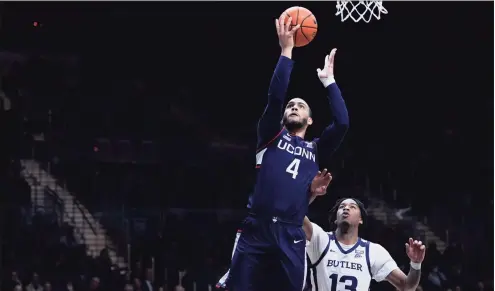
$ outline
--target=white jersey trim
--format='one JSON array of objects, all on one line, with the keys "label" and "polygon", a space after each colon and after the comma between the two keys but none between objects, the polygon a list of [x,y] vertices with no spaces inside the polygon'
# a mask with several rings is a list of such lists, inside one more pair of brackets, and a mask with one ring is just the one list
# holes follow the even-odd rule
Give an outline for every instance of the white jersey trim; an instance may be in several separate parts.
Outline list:
[{"label": "white jersey trim", "polygon": [[[221,277],[216,285],[216,288],[226,288],[228,278],[230,273],[230,269]],[[232,253],[232,257],[230,258],[233,258],[239,239],[241,235],[241,231],[240,230],[236,233],[236,237],[235,239],[233,248]]]},{"label": "white jersey trim", "polygon": [[264,148],[264,149],[257,153],[256,154],[256,166],[260,166],[262,164],[263,156],[267,150],[267,148]]}]

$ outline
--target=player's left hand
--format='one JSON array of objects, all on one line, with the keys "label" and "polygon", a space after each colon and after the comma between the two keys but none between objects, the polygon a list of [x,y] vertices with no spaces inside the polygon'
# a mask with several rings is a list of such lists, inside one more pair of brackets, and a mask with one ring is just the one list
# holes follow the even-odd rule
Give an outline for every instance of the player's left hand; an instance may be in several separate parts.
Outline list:
[{"label": "player's left hand", "polygon": [[335,48],[331,50],[330,54],[325,57],[325,61],[323,69],[317,68],[317,73],[318,77],[325,87],[326,87],[333,82],[335,82],[334,73],[334,62],[335,56],[337,49]]},{"label": "player's left hand", "polygon": [[322,170],[324,171],[319,171],[318,173],[313,180],[311,186],[311,191],[312,195],[319,196],[325,195],[329,184],[331,182],[332,178],[331,174],[327,171],[327,169]]},{"label": "player's left hand", "polygon": [[406,252],[408,256],[413,263],[420,263],[424,260],[425,256],[426,247],[423,245],[421,241],[414,240],[411,238],[409,238],[409,243],[405,243],[406,251]]}]

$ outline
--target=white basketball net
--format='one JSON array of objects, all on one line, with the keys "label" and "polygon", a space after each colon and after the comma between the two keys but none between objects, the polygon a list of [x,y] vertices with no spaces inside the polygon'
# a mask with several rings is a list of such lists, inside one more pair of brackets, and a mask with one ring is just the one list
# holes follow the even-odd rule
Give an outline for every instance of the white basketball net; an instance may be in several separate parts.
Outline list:
[{"label": "white basketball net", "polygon": [[374,16],[378,21],[381,17],[381,13],[386,14],[389,12],[383,7],[382,2],[384,1],[354,1],[345,0],[341,1],[337,1],[337,11],[336,16],[340,15],[342,22],[350,18],[355,22],[363,21],[369,23]]}]

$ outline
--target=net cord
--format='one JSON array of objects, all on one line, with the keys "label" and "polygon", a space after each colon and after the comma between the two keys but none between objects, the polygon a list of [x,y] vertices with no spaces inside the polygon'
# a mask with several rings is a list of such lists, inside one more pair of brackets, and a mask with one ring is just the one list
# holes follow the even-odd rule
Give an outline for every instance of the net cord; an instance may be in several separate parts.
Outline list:
[{"label": "net cord", "polygon": [[[388,12],[383,6],[381,1],[356,1],[342,0],[337,2],[337,11],[335,15],[341,17],[341,21],[343,22],[350,18],[355,22],[363,21],[369,23],[373,19],[373,15],[378,21],[381,17],[381,14],[387,14]],[[362,5],[366,9],[363,11],[359,10]]]}]

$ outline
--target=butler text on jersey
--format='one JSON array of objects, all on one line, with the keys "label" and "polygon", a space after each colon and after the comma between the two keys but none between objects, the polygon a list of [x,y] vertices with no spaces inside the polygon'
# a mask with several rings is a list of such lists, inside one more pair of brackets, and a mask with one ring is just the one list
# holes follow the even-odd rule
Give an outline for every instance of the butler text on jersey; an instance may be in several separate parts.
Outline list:
[{"label": "butler text on jersey", "polygon": [[362,264],[358,263],[351,262],[345,261],[332,260],[328,260],[327,265],[327,267],[333,267],[342,268],[360,271],[363,271],[362,266]]}]

